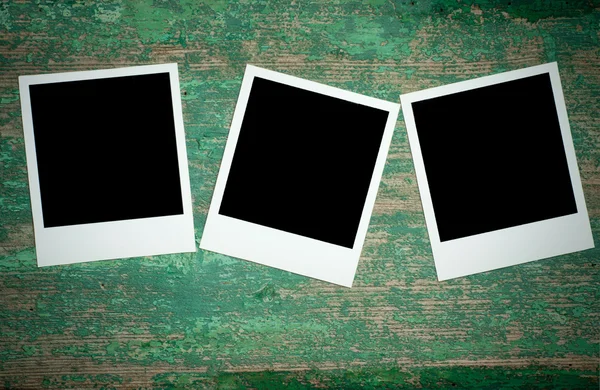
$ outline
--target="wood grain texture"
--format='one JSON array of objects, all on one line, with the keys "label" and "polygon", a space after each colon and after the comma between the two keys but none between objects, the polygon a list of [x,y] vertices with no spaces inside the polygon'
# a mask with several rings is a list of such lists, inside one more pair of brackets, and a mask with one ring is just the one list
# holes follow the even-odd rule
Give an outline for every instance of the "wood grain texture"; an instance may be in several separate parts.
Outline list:
[{"label": "wood grain texture", "polygon": [[201,235],[246,62],[386,100],[398,101],[399,94],[537,64],[558,61],[596,247],[600,245],[600,3],[593,1],[480,1],[476,4],[451,0],[294,1],[290,2],[161,0],[94,2],[35,2],[15,0],[0,3],[0,386],[7,388],[271,388],[285,385],[296,388],[484,387],[493,388],[598,388],[600,313],[598,297],[600,248],[445,282],[437,282],[404,124],[399,117],[354,286],[351,290],[209,252],[108,261],[38,269],[36,265],[17,79],[18,75],[70,71],[178,61],[197,237]]}]

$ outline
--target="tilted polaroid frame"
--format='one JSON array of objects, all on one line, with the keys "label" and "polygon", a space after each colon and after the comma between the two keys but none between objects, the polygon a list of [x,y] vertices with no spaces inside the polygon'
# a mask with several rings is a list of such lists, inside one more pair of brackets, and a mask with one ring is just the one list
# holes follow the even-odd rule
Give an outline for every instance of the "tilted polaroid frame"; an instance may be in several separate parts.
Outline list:
[{"label": "tilted polaroid frame", "polygon": [[[550,63],[434,88],[401,95],[401,104],[408,134],[427,226],[437,273],[439,280],[445,280],[523,263],[591,248],[594,244],[587,212],[561,84],[557,64]],[[412,103],[546,73],[550,76],[553,93],[573,191],[578,212],[573,214],[518,226],[441,242],[435,215],[413,110]],[[510,101],[507,101],[504,109],[510,109]]]},{"label": "tilted polaroid frame", "polygon": [[[164,64],[113,69],[26,76],[19,77],[20,95],[22,111],[27,162],[38,266],[44,266],[100,260],[196,251],[193,222],[191,196],[182,112],[177,64]],[[169,73],[179,172],[182,198],[183,214],[166,216],[45,228],[43,217],[31,104],[29,88],[31,85],[154,74]]]},{"label": "tilted polaroid frame", "polygon": [[[365,238],[399,110],[399,105],[284,74],[248,65],[245,72],[215,188],[206,223],[200,244],[200,248],[243,259],[344,286],[351,287]],[[389,112],[384,131],[353,247],[347,248],[218,214],[220,208],[253,82],[255,77],[261,78]]]}]

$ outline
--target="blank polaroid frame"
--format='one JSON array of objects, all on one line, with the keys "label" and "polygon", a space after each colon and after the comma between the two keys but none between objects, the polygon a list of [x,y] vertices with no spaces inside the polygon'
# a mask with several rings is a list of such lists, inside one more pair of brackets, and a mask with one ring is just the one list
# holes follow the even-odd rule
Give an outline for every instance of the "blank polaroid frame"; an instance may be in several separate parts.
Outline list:
[{"label": "blank polaroid frame", "polygon": [[557,65],[550,63],[402,95],[401,102],[438,277],[444,280],[592,248],[594,244],[583,193]]},{"label": "blank polaroid frame", "polygon": [[399,105],[283,74],[247,65],[202,238],[200,248],[251,261],[341,285],[351,287],[363,245],[399,109]]},{"label": "blank polaroid frame", "polygon": [[115,69],[27,76],[19,77],[21,103],[38,266],[44,266],[110,259],[195,251],[191,198],[177,64],[163,64]]}]

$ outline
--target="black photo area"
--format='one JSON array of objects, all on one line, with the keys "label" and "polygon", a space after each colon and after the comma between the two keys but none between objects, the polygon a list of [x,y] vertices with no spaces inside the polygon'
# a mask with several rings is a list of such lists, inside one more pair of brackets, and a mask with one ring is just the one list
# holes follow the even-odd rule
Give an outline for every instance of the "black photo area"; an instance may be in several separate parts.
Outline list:
[{"label": "black photo area", "polygon": [[226,185],[219,214],[348,248],[353,246],[389,112],[260,78],[255,76],[253,83]]},{"label": "black photo area", "polygon": [[45,228],[182,214],[183,210],[169,73],[153,74],[33,85],[29,86],[44,224]]},{"label": "black photo area", "polygon": [[572,214],[577,211],[549,74],[548,73],[412,103],[415,120],[436,220],[441,241],[446,241]]}]

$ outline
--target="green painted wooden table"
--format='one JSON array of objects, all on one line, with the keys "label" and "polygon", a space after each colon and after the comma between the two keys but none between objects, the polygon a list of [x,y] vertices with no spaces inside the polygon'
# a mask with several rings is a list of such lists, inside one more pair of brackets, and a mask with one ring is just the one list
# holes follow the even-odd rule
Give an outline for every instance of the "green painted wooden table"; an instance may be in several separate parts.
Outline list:
[{"label": "green painted wooden table", "polygon": [[272,388],[279,383],[298,388],[457,387],[598,388],[600,313],[598,294],[600,249],[596,249],[446,282],[437,282],[404,124],[399,117],[354,286],[348,289],[208,252],[98,262],[38,269],[36,265],[17,79],[18,75],[93,69],[178,61],[197,235],[200,239],[246,62],[383,99],[398,101],[398,94],[547,62],[558,60],[596,246],[600,245],[600,3],[594,0],[477,2],[447,0],[295,1],[290,3],[249,0],[239,2],[170,0],[112,1],[104,3],[3,1],[0,8],[0,385],[6,388],[198,388]]}]

